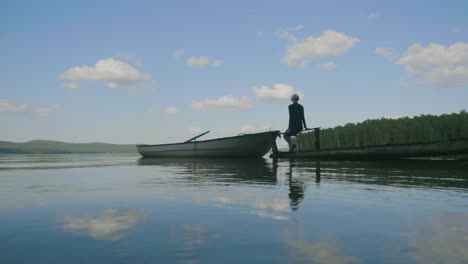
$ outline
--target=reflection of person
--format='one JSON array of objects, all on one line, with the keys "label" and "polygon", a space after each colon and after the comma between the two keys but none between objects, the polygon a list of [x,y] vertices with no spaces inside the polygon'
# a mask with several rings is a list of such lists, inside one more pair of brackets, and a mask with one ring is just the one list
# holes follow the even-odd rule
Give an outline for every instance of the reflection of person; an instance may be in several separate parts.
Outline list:
[{"label": "reflection of person", "polygon": [[299,132],[303,130],[303,128],[307,129],[306,122],[304,116],[304,110],[303,106],[298,103],[300,97],[296,94],[293,94],[291,97],[292,104],[288,106],[289,112],[289,125],[287,129],[284,134],[284,138],[287,142],[289,146],[289,151],[293,151],[297,146],[291,142],[291,137],[296,136]]},{"label": "reflection of person", "polygon": [[320,163],[318,160],[316,163],[316,181],[314,182],[319,183],[320,183],[321,179],[321,170]]},{"label": "reflection of person", "polygon": [[[288,196],[290,201],[290,208],[294,211],[299,209],[299,205],[303,202],[307,185],[305,182],[301,181],[300,177],[293,177],[293,168],[296,164],[294,159],[289,159],[289,169],[287,173],[289,182],[289,192]],[[321,164],[317,161],[315,164],[315,182],[318,184],[321,180]],[[313,164],[308,163],[311,169]]]},{"label": "reflection of person", "polygon": [[290,206],[293,211],[298,210],[299,208],[300,203],[303,201],[304,197],[304,192],[305,188],[304,183],[299,180],[294,179],[292,171],[292,169],[295,165],[294,161],[290,160],[289,163],[289,170],[288,174],[289,178],[289,194],[288,194],[290,201]]}]

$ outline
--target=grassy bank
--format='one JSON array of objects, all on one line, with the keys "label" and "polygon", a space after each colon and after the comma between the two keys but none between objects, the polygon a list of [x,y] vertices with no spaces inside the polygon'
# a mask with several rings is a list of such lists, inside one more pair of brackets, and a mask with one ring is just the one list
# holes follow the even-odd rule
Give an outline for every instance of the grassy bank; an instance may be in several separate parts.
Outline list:
[{"label": "grassy bank", "polygon": [[[332,128],[321,129],[320,139],[321,149],[327,149],[357,147],[376,145],[393,144],[407,144],[427,142],[435,142],[461,138],[468,138],[468,113],[464,110],[458,113],[438,115],[422,115],[410,118],[406,117],[395,119],[390,119],[386,118],[367,120],[356,124],[352,123]],[[302,133],[297,136],[296,141],[301,150],[309,150],[315,148],[315,138],[313,133]]]}]

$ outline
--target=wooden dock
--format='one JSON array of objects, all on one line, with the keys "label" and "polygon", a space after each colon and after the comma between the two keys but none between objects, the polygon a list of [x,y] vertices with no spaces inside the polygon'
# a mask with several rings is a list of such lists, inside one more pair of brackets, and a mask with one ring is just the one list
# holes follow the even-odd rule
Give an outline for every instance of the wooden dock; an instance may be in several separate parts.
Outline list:
[{"label": "wooden dock", "polygon": [[401,158],[423,157],[444,156],[463,155],[468,154],[468,138],[464,138],[454,140],[439,142],[407,144],[393,144],[374,146],[367,146],[351,148],[335,149],[320,149],[305,151],[283,152],[273,148],[273,152],[269,157],[276,158],[299,158],[322,159],[378,159]]}]

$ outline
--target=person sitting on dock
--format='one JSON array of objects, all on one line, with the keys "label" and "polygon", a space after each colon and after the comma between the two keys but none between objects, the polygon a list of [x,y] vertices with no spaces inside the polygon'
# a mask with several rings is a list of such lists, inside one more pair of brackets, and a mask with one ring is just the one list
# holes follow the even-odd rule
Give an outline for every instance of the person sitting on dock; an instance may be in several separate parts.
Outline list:
[{"label": "person sitting on dock", "polygon": [[289,125],[287,129],[284,134],[284,138],[288,144],[290,153],[296,148],[296,145],[291,142],[291,137],[296,135],[303,130],[303,128],[307,130],[306,122],[304,116],[304,109],[302,105],[298,103],[299,97],[296,93],[291,96],[292,105],[291,103],[288,107],[289,111]]}]

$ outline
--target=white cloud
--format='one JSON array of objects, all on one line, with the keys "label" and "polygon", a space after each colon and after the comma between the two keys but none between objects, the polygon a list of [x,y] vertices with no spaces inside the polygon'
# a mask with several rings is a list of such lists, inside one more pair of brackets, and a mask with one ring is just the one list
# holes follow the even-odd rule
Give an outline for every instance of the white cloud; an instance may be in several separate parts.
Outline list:
[{"label": "white cloud", "polygon": [[60,106],[58,105],[53,106],[49,107],[36,107],[29,105],[29,106],[25,103],[16,102],[14,101],[0,100],[0,113],[16,113],[23,114],[29,116],[34,116],[44,118],[48,117],[51,111],[57,110]]},{"label": "white cloud", "polygon": [[185,51],[183,50],[178,50],[174,51],[174,54],[173,54],[175,58],[179,58],[185,54]]},{"label": "white cloud", "polygon": [[23,103],[16,102],[14,101],[0,100],[0,113],[23,113],[27,111],[27,104]]},{"label": "white cloud", "polygon": [[333,62],[327,62],[329,63],[320,64],[319,67],[324,70],[328,71],[332,70],[336,68],[336,64]]},{"label": "white cloud", "polygon": [[37,117],[38,116],[44,118],[48,117],[51,109],[46,107],[41,107],[36,110]]},{"label": "white cloud", "polygon": [[279,36],[281,39],[291,42],[296,42],[297,40],[296,36],[287,31],[284,31],[280,33]]},{"label": "white cloud", "polygon": [[124,62],[111,58],[99,60],[94,67],[84,66],[78,66],[70,68],[60,75],[60,79],[72,81],[64,84],[64,87],[68,89],[78,89],[78,81],[103,81],[108,88],[116,88],[120,86],[133,86],[140,85],[142,81],[150,80],[151,76],[149,74],[140,72],[130,65]]},{"label": "white cloud", "polygon": [[124,61],[131,65],[136,66],[134,67],[139,67],[143,66],[143,62],[137,55],[133,54],[120,53],[113,57],[115,59],[120,61]]},{"label": "white cloud", "polygon": [[231,95],[227,95],[216,99],[205,99],[201,101],[193,101],[192,104],[193,108],[200,112],[211,111],[231,110],[238,109],[248,109],[253,107],[253,101],[249,98],[244,96],[239,98],[237,98]]},{"label": "white cloud", "polygon": [[99,60],[94,67],[82,66],[73,67],[61,74],[61,78],[74,81],[97,81],[101,80],[110,81],[131,81],[144,79],[148,79],[150,77],[148,75],[140,72],[135,69],[131,66],[123,62],[116,60],[113,58],[109,58],[107,59]]},{"label": "white cloud", "polygon": [[380,18],[380,14],[373,12],[372,12],[368,14],[368,19],[371,20],[376,20]]},{"label": "white cloud", "polygon": [[392,48],[382,47],[379,47],[375,48],[374,52],[376,55],[384,57],[386,59],[391,62],[395,60],[396,59],[396,55],[394,53],[394,49]]},{"label": "white cloud", "polygon": [[292,26],[288,27],[285,29],[280,30],[279,34],[279,38],[291,42],[296,42],[297,40],[296,36],[293,34],[289,32],[294,31],[299,31],[303,29],[303,25],[298,25],[296,26]]},{"label": "white cloud", "polygon": [[343,55],[352,48],[359,42],[358,38],[349,36],[343,33],[332,30],[328,30],[318,37],[311,36],[300,42],[294,42],[287,48],[286,53],[283,58],[283,63],[284,63],[291,67],[304,67],[311,58],[318,57]]},{"label": "white cloud", "polygon": [[287,27],[286,30],[287,31],[299,31],[303,29],[304,28],[302,24],[297,24],[299,25]]},{"label": "white cloud", "polygon": [[67,90],[75,90],[79,88],[79,85],[77,83],[73,82],[65,82],[67,83],[62,83],[62,86]]},{"label": "white cloud", "polygon": [[189,133],[192,134],[199,134],[203,132],[203,129],[199,127],[190,127],[189,129]]},{"label": "white cloud", "polygon": [[123,236],[122,232],[128,230],[136,225],[145,215],[140,213],[132,212],[121,212],[112,209],[108,209],[101,214],[93,217],[80,217],[72,216],[66,217],[63,226],[64,230],[72,232],[85,233],[95,239],[114,240],[118,240]]},{"label": "white cloud", "polygon": [[165,110],[165,114],[170,115],[174,115],[178,113],[176,112],[178,112],[176,107],[169,107]]},{"label": "white cloud", "polygon": [[107,82],[106,81],[105,86],[112,89],[120,87],[118,86],[120,85],[116,82]]},{"label": "white cloud", "polygon": [[195,57],[197,56],[193,56],[188,59],[187,59],[185,64],[187,67],[196,68],[202,68],[210,66],[216,66],[214,67],[220,66],[224,63],[222,60],[216,59],[212,59],[206,56],[201,56]]},{"label": "white cloud", "polygon": [[214,60],[213,62],[213,66],[220,66],[224,64],[224,61],[222,60]]},{"label": "white cloud", "polygon": [[265,101],[288,101],[292,95],[296,93],[302,98],[304,96],[302,92],[296,90],[293,86],[284,84],[275,84],[271,89],[267,86],[263,85],[259,87],[253,87],[252,89],[257,98],[258,98]]},{"label": "white cloud", "polygon": [[418,43],[411,45],[403,56],[399,59],[398,64],[403,65],[406,71],[412,75],[419,77],[426,81],[429,84],[441,86],[468,86],[468,43],[462,42],[458,42],[447,47],[439,44],[431,43],[425,47]]},{"label": "white cloud", "polygon": [[198,57],[190,57],[186,62],[186,66],[191,67],[206,67],[210,65],[211,63],[211,59],[205,56],[200,56]]}]

